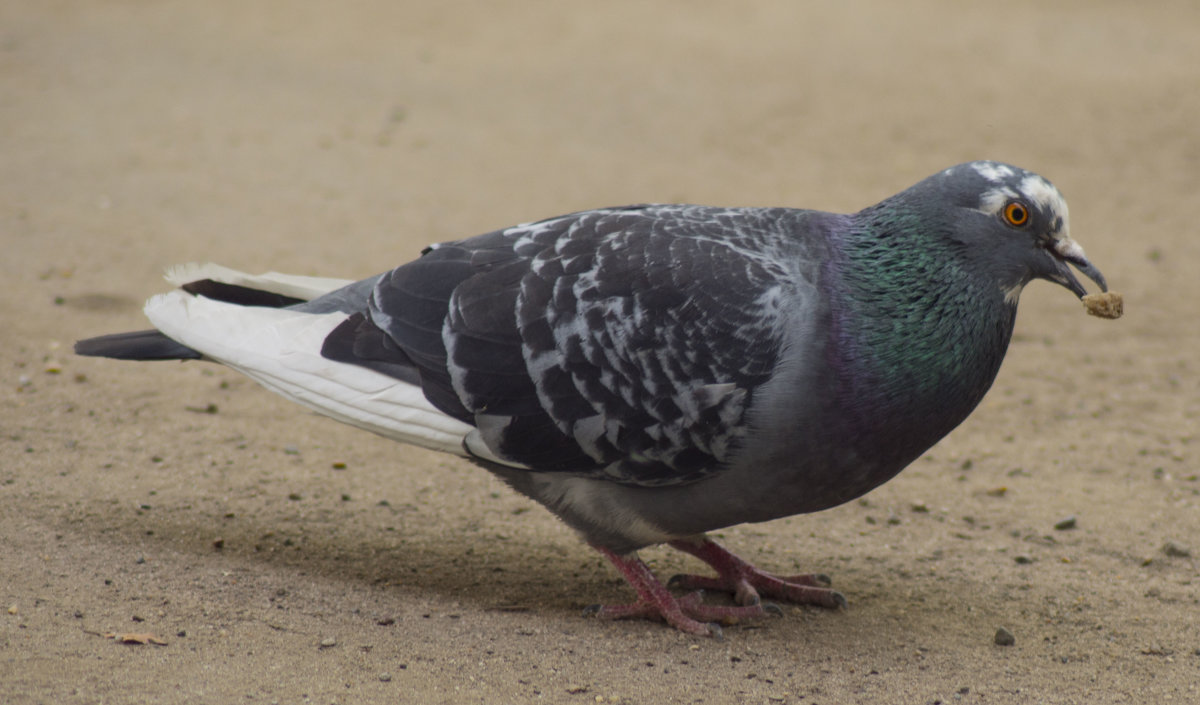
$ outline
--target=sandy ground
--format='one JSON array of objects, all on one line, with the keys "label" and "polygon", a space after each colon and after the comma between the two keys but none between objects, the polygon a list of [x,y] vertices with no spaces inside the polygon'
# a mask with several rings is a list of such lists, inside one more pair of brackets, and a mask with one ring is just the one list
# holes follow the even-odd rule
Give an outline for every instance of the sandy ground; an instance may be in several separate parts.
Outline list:
[{"label": "sandy ground", "polygon": [[[1200,360],[1200,275],[1200,7],[1189,1],[1036,3],[876,2],[334,3],[0,2],[0,321],[0,429],[0,701],[7,703],[521,703],[1200,703]],[[169,264],[207,259],[244,269],[360,277],[403,262],[425,244],[576,209],[652,200],[856,210],[951,164],[984,156],[1043,172],[1071,198],[1074,234],[1127,300],[1127,317],[1114,323],[1088,317],[1067,291],[1041,282],[1026,290],[1016,337],[995,387],[971,419],[891,484],[835,511],[722,531],[728,545],[771,569],[828,571],[851,603],[844,612],[788,607],[783,618],[727,629],[724,642],[692,638],[651,622],[601,622],[580,617],[582,606],[630,597],[616,573],[550,516],[467,463],[394,444],[303,412],[229,371],[201,364],[127,364],[71,356],[75,338],[144,326],[139,302],[163,288],[159,273]],[[699,566],[667,550],[644,552],[663,575]],[[151,633],[167,645],[119,645],[104,633]],[[1001,626],[1016,637],[1007,648],[992,641]]]}]

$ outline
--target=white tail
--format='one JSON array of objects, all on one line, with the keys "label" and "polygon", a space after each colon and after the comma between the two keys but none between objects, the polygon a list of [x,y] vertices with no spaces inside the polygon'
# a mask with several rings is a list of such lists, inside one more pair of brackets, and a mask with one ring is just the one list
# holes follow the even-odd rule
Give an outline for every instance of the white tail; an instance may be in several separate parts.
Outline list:
[{"label": "white tail", "polygon": [[[216,301],[177,290],[150,298],[144,311],[154,326],[167,336],[246,375],[280,395],[340,421],[398,440],[438,451],[465,455],[464,441],[474,428],[437,410],[425,398],[421,388],[356,365],[331,361],[320,354],[326,336],[347,317],[345,313],[312,314],[287,309],[244,306]],[[186,282],[209,278],[306,299],[351,282],[310,277],[295,277],[273,273],[255,276],[209,265],[193,265],[172,269],[169,280]]]}]

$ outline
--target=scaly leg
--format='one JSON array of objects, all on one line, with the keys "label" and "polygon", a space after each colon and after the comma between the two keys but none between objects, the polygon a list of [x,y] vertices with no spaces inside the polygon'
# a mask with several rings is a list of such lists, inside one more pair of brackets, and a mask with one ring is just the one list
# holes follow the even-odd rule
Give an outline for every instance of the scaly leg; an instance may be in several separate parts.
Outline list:
[{"label": "scaly leg", "polygon": [[721,630],[717,623],[731,624],[742,620],[760,618],[772,612],[779,613],[778,608],[772,605],[753,604],[739,607],[706,605],[701,602],[701,592],[694,592],[677,600],[654,575],[648,566],[634,553],[622,555],[602,547],[594,547],[616,567],[638,594],[636,603],[624,605],[594,605],[587,608],[584,613],[610,619],[633,618],[661,619],[680,630],[694,635],[710,635],[720,638]]},{"label": "scaly leg", "polygon": [[765,573],[717,544],[706,536],[700,536],[693,539],[671,541],[670,546],[691,554],[713,567],[719,575],[715,578],[695,575],[675,575],[667,584],[692,589],[714,589],[733,593],[738,604],[749,606],[761,604],[761,596],[802,604],[810,604],[832,608],[846,608],[846,599],[841,593],[829,588],[831,580],[823,574],[811,574],[780,577]]}]

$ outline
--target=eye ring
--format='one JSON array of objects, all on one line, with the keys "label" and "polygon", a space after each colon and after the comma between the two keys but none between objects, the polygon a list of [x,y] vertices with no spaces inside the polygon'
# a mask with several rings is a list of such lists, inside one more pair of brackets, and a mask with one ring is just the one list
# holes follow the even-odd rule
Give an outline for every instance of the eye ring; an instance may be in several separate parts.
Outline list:
[{"label": "eye ring", "polygon": [[1005,222],[1012,227],[1021,228],[1027,225],[1030,220],[1030,209],[1025,203],[1019,200],[1012,200],[1005,204],[1001,212]]}]

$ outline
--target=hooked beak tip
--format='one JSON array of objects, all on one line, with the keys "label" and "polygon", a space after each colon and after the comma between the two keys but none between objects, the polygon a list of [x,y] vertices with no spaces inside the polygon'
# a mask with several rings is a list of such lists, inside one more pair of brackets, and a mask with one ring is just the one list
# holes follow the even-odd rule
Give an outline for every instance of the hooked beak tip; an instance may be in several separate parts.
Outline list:
[{"label": "hooked beak tip", "polygon": [[[1108,287],[1105,277],[1087,258],[1082,247],[1068,237],[1064,237],[1054,243],[1052,250],[1059,259],[1075,266],[1082,273],[1098,285],[1102,292],[1108,292]],[[1088,293],[1071,274],[1067,268],[1063,267],[1069,281],[1068,286],[1080,299]]]}]

